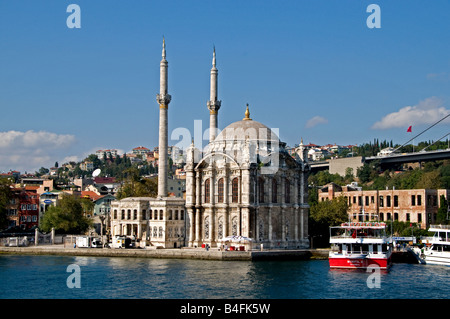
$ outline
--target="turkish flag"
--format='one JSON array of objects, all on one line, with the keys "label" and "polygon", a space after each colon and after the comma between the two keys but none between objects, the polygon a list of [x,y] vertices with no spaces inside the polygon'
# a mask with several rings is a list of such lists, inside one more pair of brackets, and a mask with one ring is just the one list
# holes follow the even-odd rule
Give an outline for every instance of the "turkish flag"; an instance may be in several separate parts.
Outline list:
[{"label": "turkish flag", "polygon": [[410,127],[407,129],[407,132],[412,132],[412,126],[408,126]]}]

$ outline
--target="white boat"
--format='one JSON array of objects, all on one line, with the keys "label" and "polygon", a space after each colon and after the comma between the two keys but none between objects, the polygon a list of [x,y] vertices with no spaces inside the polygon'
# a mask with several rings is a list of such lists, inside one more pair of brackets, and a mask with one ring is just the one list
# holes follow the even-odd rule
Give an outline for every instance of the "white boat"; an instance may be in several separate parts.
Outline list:
[{"label": "white boat", "polygon": [[434,232],[434,236],[422,240],[422,243],[426,245],[421,256],[425,263],[426,264],[430,264],[445,265],[450,266],[450,225],[431,225],[428,231],[430,232]]},{"label": "white boat", "polygon": [[390,237],[386,235],[386,224],[378,222],[348,222],[335,227],[330,227],[330,242],[333,246],[329,254],[329,260],[330,268],[365,269],[372,266],[376,266],[382,269],[389,269],[392,264],[392,242]]}]

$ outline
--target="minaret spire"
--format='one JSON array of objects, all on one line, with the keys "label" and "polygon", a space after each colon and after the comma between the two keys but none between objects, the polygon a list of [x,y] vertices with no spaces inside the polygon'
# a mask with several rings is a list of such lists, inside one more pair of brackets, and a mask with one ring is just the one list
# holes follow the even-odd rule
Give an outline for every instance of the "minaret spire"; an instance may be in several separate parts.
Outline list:
[{"label": "minaret spire", "polygon": [[165,60],[166,56],[165,40],[164,36],[163,35],[163,41],[162,56],[163,60]]},{"label": "minaret spire", "polygon": [[166,57],[165,39],[163,38],[162,59],[160,63],[160,92],[157,96],[157,101],[159,105],[160,112],[159,127],[159,153],[158,176],[158,197],[166,197],[168,193],[167,191],[168,153],[168,106],[171,100],[171,97],[168,93],[168,64]]},{"label": "minaret spire", "polygon": [[216,137],[218,133],[218,110],[220,109],[221,103],[218,99],[218,71],[216,67],[216,56],[215,45],[213,51],[213,55],[211,72],[210,81],[210,100],[207,102],[207,106],[210,111],[210,142],[212,142]]}]

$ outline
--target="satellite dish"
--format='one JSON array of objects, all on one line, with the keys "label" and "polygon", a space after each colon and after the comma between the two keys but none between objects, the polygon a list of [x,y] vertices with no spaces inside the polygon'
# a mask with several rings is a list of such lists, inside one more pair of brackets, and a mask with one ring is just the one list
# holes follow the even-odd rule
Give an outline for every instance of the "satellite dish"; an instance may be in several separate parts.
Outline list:
[{"label": "satellite dish", "polygon": [[101,169],[95,169],[92,174],[93,177],[97,177],[101,172]]}]

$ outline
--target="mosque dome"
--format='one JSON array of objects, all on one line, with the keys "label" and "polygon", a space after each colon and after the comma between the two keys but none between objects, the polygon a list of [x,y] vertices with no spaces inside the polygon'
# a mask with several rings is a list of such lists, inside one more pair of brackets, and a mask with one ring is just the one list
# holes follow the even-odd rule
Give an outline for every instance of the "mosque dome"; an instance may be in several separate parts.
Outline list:
[{"label": "mosque dome", "polygon": [[247,104],[247,109],[245,113],[245,116],[242,120],[232,123],[222,130],[213,142],[217,143],[229,141],[244,141],[248,140],[249,142],[253,141],[273,143],[279,143],[279,137],[270,128],[263,124],[257,121],[251,120],[249,110]]}]

